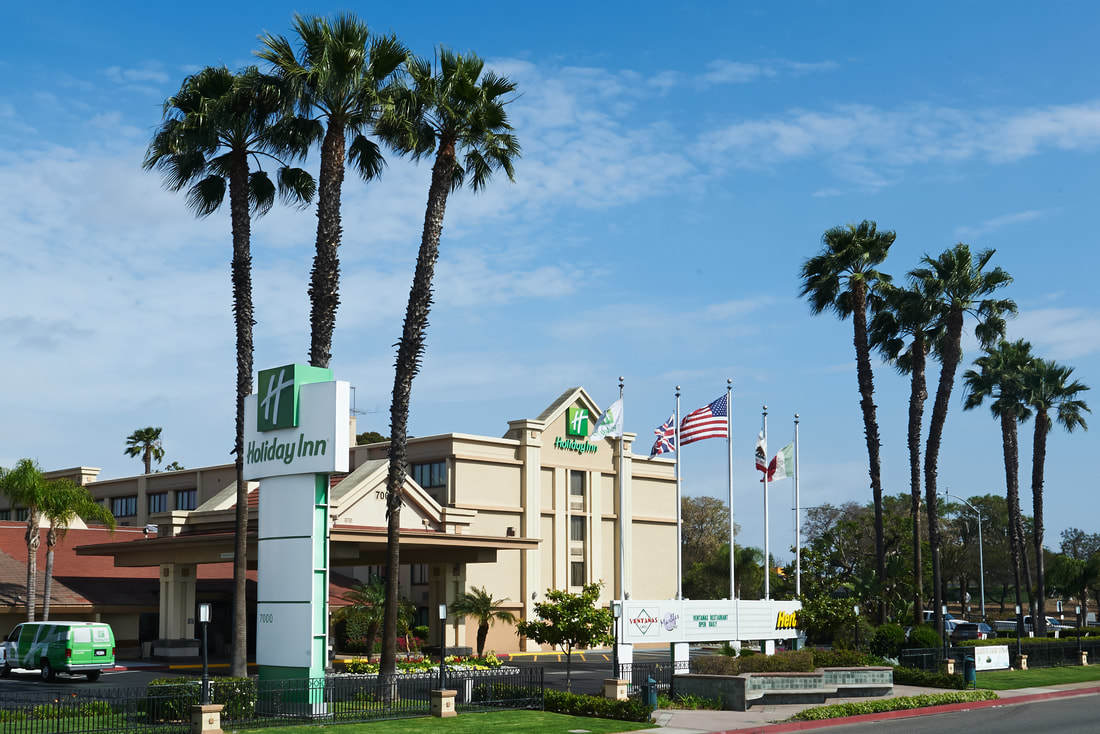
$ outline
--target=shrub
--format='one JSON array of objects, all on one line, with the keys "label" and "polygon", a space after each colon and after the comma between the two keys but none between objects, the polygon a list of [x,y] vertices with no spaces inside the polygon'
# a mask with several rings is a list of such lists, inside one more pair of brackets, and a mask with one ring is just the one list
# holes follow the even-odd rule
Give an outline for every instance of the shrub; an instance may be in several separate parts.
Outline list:
[{"label": "shrub", "polygon": [[842,624],[835,629],[832,641],[834,648],[857,650],[868,650],[876,629],[865,619],[860,617],[849,624]]},{"label": "shrub", "polygon": [[949,675],[945,673],[926,672],[918,669],[899,666],[894,668],[893,675],[893,680],[895,684],[951,689],[966,689],[966,684],[961,674]]},{"label": "shrub", "polygon": [[414,636],[421,640],[427,640],[429,635],[429,627],[426,625],[419,625],[413,627],[411,631]]},{"label": "shrub", "polygon": [[908,640],[903,647],[904,649],[921,648],[936,648],[943,646],[943,641],[937,632],[935,628],[929,625],[921,625],[911,629]]},{"label": "shrub", "polygon": [[870,643],[870,652],[876,656],[883,657],[897,658],[903,645],[906,643],[905,632],[901,625],[893,623],[886,623],[876,629]]},{"label": "shrub", "polygon": [[813,654],[815,668],[836,667],[857,667],[871,665],[884,665],[886,661],[867,653],[854,650],[834,650],[814,649]]},{"label": "shrub", "polygon": [[692,695],[670,697],[663,694],[658,694],[658,708],[663,709],[675,709],[698,710],[702,709],[713,710],[722,710],[722,705],[720,700],[713,699]]},{"label": "shrub", "polygon": [[629,699],[625,701],[612,700],[597,696],[567,693],[547,689],[544,694],[545,710],[564,714],[639,722],[650,722],[653,708],[638,699]]},{"label": "shrub", "polygon": [[700,657],[692,660],[691,669],[696,673],[718,675],[734,675],[751,672],[811,672],[814,668],[814,653],[810,650],[780,652],[770,656],[764,655],[743,655],[733,658],[720,655]]},{"label": "shrub", "polygon": [[[146,688],[149,695],[147,702],[150,717],[157,721],[177,721],[190,719],[191,707],[201,701],[201,683],[196,680],[171,678],[151,680]],[[254,713],[257,696],[256,682],[251,678],[211,677],[211,701],[224,706],[222,714],[226,719],[249,717]]]},{"label": "shrub", "polygon": [[974,702],[997,699],[997,694],[986,690],[976,690],[893,698],[861,702],[820,706],[806,709],[793,716],[792,720],[810,721],[898,710],[902,710],[956,703]]}]

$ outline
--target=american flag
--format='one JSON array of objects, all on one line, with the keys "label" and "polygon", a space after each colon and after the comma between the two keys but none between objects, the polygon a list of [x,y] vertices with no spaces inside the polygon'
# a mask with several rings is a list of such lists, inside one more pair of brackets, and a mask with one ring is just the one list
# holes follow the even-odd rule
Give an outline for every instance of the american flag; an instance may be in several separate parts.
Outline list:
[{"label": "american flag", "polygon": [[680,431],[680,445],[686,445],[696,441],[712,438],[726,438],[728,434],[728,397],[724,395],[709,404],[686,415],[681,422]]},{"label": "american flag", "polygon": [[652,448],[650,456],[655,456],[659,454],[675,451],[675,415],[673,414],[666,422],[654,430],[657,438]]}]

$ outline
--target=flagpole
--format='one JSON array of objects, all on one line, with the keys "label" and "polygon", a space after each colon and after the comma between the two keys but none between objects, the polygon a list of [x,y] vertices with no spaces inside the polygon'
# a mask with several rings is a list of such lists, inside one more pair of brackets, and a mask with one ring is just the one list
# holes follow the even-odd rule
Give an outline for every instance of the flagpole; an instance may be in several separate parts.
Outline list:
[{"label": "flagpole", "polygon": [[[625,557],[624,530],[629,519],[625,517],[624,508],[623,456],[625,452],[625,440],[621,431],[619,436],[618,479],[618,488],[619,492],[618,503],[619,529],[619,565],[620,599],[625,601],[627,594],[625,568]],[[624,376],[619,376],[619,398],[622,402],[624,390]],[[620,407],[620,424],[625,428],[625,424],[622,419],[623,413]]]},{"label": "flagpole", "polygon": [[736,599],[735,588],[735,573],[734,542],[735,528],[734,524],[733,481],[733,445],[732,441],[733,431],[732,378],[727,378],[727,399],[728,433],[727,439],[728,449],[728,492],[729,514],[729,541],[730,563],[730,600]]},{"label": "flagpole", "polygon": [[796,597],[801,598],[801,590],[800,579],[801,575],[800,556],[800,496],[799,473],[799,414],[795,412],[794,419],[794,483],[795,505],[795,528],[796,550]]},{"label": "flagpole", "polygon": [[769,543],[769,519],[768,496],[768,470],[769,466],[767,444],[767,408],[766,403],[763,407],[763,434],[765,446],[764,473],[763,481],[764,489],[764,503],[763,514],[764,536],[764,600],[770,600],[770,566]]},{"label": "flagpole", "polygon": [[681,500],[680,421],[680,386],[677,384],[675,395],[675,437],[676,461],[675,466],[676,488],[676,518],[677,530],[676,537],[677,559],[677,600],[682,599],[682,533]]}]

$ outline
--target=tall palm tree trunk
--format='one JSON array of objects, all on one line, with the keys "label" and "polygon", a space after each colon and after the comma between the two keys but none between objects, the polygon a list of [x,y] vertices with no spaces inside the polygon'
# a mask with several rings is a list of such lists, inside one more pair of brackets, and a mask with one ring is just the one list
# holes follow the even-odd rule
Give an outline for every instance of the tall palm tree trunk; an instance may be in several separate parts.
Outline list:
[{"label": "tall palm tree trunk", "polygon": [[961,339],[963,316],[962,312],[952,311],[949,315],[941,358],[941,369],[929,429],[924,460],[926,510],[932,560],[933,582],[933,614],[936,628],[941,637],[944,633],[943,602],[940,559],[940,539],[937,496],[938,457],[956,371],[961,357]]},{"label": "tall palm tree trunk", "polygon": [[241,153],[233,162],[229,180],[233,251],[231,270],[236,334],[237,368],[235,455],[236,490],[234,564],[233,637],[230,674],[235,677],[247,676],[247,562],[248,488],[243,476],[244,454],[244,399],[251,393],[253,362],[253,311],[251,277],[250,226],[247,159]]},{"label": "tall palm tree trunk", "polygon": [[881,595],[878,610],[880,624],[887,622],[887,612],[885,600],[886,580],[880,456],[880,441],[873,395],[874,390],[866,323],[866,290],[863,282],[856,282],[853,289],[854,301],[853,315],[854,345],[857,357],[857,374],[869,461],[869,470],[874,506],[876,573]]},{"label": "tall palm tree trunk", "polygon": [[925,373],[925,353],[923,337],[916,336],[911,349],[911,392],[909,405],[908,444],[910,466],[911,508],[914,586],[913,607],[913,626],[921,625],[923,619],[923,565],[920,529],[921,483],[920,450],[920,443],[924,404],[927,398],[927,391]]},{"label": "tall palm tree trunk", "polygon": [[43,599],[43,606],[42,621],[49,621],[50,606],[52,593],[52,586],[54,562],[54,548],[57,542],[57,535],[55,530],[52,526],[47,533],[47,547],[45,577]]},{"label": "tall palm tree trunk", "polygon": [[441,140],[433,168],[420,247],[395,365],[395,376],[391,408],[391,437],[387,483],[387,569],[381,668],[381,675],[395,674],[397,626],[399,604],[398,589],[400,521],[403,481],[407,471],[407,427],[412,382],[419,369],[424,346],[424,335],[432,302],[432,284],[447,200],[455,164],[455,140]]},{"label": "tall palm tree trunk", "polygon": [[1018,459],[1017,421],[1014,415],[1005,413],[1000,416],[1006,483],[1006,501],[1008,506],[1010,551],[1013,567],[1017,608],[1021,610],[1017,617],[1018,629],[1023,630],[1022,623],[1023,608],[1021,582],[1021,562],[1023,554],[1022,538],[1019,529]]},{"label": "tall palm tree trunk", "polygon": [[345,130],[343,125],[330,119],[322,144],[318,196],[316,252],[311,273],[309,292],[311,303],[311,332],[310,365],[328,368],[330,360],[336,312],[339,305],[339,263],[338,248],[341,242],[342,230],[340,206],[342,183],[344,178]]},{"label": "tall palm tree trunk", "polygon": [[1043,501],[1046,443],[1050,425],[1049,416],[1045,410],[1037,410],[1035,419],[1033,446],[1032,481],[1033,509],[1034,521],[1033,534],[1035,557],[1035,572],[1037,605],[1034,618],[1037,632],[1042,636],[1046,635],[1045,603],[1046,590],[1043,551],[1044,528]]},{"label": "tall palm tree trunk", "polygon": [[29,508],[26,526],[25,539],[28,551],[27,562],[27,587],[26,591],[27,605],[27,621],[32,622],[36,620],[37,574],[37,556],[40,545],[39,516],[35,510]]},{"label": "tall palm tree trunk", "polygon": [[143,456],[144,470],[146,475],[151,474],[151,447],[147,446],[143,452]]}]

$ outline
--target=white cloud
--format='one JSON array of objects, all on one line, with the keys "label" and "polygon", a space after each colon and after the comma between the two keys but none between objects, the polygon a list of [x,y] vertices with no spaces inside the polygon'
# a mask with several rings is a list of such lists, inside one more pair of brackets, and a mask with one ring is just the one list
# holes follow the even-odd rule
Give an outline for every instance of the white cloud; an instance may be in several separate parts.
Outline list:
[{"label": "white cloud", "polygon": [[785,114],[759,119],[745,119],[700,135],[697,153],[708,158],[723,158],[730,165],[752,168],[770,168],[789,161],[809,158],[824,159],[839,177],[870,190],[889,184],[910,166],[933,163],[955,163],[977,159],[995,163],[1013,162],[1046,148],[1089,151],[1100,147],[1100,101],[1022,110],[983,109],[975,110],[914,104],[888,110],[868,105],[839,105],[828,111],[795,109]]},{"label": "white cloud", "polygon": [[799,76],[807,74],[836,70],[839,65],[834,61],[811,62],[802,62],[782,59],[759,62],[742,62],[725,59],[716,59],[706,65],[707,71],[700,77],[703,84],[743,84],[784,75]]},{"label": "white cloud", "polygon": [[1019,316],[1009,324],[1008,331],[1011,338],[1025,338],[1033,344],[1036,352],[1042,356],[1059,360],[1067,360],[1100,353],[1100,313],[1090,308],[1055,308],[1021,309]]},{"label": "white cloud", "polygon": [[149,65],[139,68],[125,68],[118,66],[112,66],[105,69],[104,74],[110,80],[116,83],[121,84],[147,82],[153,82],[163,84],[170,80],[170,76],[166,72]]},{"label": "white cloud", "polygon": [[1046,213],[1041,210],[1029,210],[1020,212],[998,216],[972,226],[961,226],[956,228],[955,233],[957,237],[964,239],[975,239],[991,233],[1007,226],[1024,222],[1032,221],[1041,217]]}]

